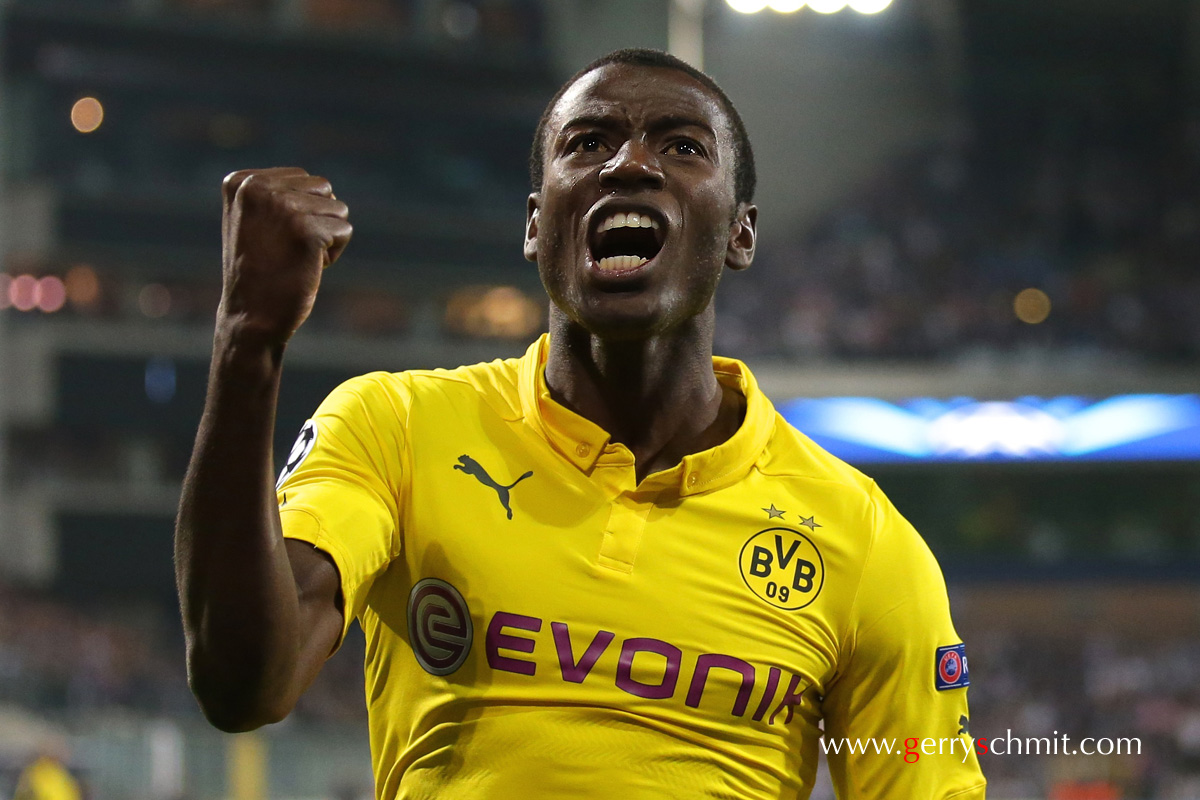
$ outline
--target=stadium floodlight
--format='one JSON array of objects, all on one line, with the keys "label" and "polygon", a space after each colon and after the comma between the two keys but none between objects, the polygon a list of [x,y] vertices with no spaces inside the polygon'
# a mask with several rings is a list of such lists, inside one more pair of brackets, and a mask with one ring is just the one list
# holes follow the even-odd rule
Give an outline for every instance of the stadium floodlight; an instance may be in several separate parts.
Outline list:
[{"label": "stadium floodlight", "polygon": [[751,14],[759,12],[767,6],[767,0],[726,0],[727,4],[734,10],[740,13],[747,14]]},{"label": "stadium floodlight", "polygon": [[827,14],[837,13],[847,6],[847,0],[808,0],[808,6],[818,13]]},{"label": "stadium floodlight", "polygon": [[848,6],[856,12],[869,15],[878,13],[888,8],[891,4],[892,0],[849,0]]},{"label": "stadium floodlight", "polygon": [[784,13],[792,13],[798,11],[806,4],[806,0],[771,0],[768,4],[771,9],[777,12]]}]

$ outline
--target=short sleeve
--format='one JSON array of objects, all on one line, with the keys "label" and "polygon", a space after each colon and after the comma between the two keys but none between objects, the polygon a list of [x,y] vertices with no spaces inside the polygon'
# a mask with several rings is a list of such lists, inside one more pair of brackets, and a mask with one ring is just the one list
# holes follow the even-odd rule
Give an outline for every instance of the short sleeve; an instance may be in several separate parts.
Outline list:
[{"label": "short sleeve", "polygon": [[404,396],[398,390],[399,376],[378,372],[345,382],[326,398],[309,421],[305,423],[282,468],[276,488],[284,537],[305,541],[330,555],[339,572],[344,604],[344,636],[352,620],[361,614],[372,582],[400,554],[402,537],[400,520],[405,477]]},{"label": "short sleeve", "polygon": [[851,613],[851,626],[837,673],[823,700],[827,757],[839,800],[868,800],[899,797],[972,800],[984,798],[985,782],[971,743],[967,698],[968,672],[965,650],[952,625],[943,575],[924,541],[875,486],[871,487],[875,536]]}]

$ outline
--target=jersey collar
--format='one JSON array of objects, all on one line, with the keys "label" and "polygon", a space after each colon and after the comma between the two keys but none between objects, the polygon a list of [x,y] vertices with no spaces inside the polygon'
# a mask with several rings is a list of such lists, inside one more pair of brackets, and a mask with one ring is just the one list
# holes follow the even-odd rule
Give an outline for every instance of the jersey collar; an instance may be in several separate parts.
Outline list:
[{"label": "jersey collar", "polygon": [[[716,447],[686,456],[678,466],[649,476],[643,482],[643,489],[650,483],[661,484],[657,488],[676,487],[681,497],[719,489],[740,480],[762,455],[774,429],[776,413],[772,404],[760,390],[749,368],[739,360],[713,356],[713,369],[719,381],[740,391],[746,397],[746,414],[742,424],[732,437]],[[590,473],[600,459],[614,456],[618,450],[628,452],[622,446],[610,443],[610,435],[598,425],[560,404],[552,398],[545,380],[545,367],[549,346],[549,334],[544,334],[529,347],[519,363],[519,391],[524,418],[565,458],[585,473]]]}]

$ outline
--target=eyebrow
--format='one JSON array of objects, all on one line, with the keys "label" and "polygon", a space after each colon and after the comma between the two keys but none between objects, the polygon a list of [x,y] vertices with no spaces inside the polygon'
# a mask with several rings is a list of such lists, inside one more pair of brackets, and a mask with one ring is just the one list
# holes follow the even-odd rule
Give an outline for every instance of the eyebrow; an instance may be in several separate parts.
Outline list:
[{"label": "eyebrow", "polygon": [[[670,115],[653,120],[649,127],[650,132],[659,132],[678,128],[693,127],[701,129],[715,140],[717,139],[716,133],[709,124],[701,120],[683,115]],[[615,116],[580,115],[569,120],[560,128],[559,133],[575,127],[586,127],[615,128],[621,124]]]},{"label": "eyebrow", "polygon": [[654,120],[649,129],[656,132],[678,128],[693,127],[701,129],[715,140],[717,139],[716,133],[710,125],[702,120],[682,115],[671,115]]},{"label": "eyebrow", "polygon": [[582,115],[573,118],[564,123],[559,130],[559,134],[569,129],[579,127],[595,127],[610,128],[615,127],[620,124],[614,117],[608,116]]}]

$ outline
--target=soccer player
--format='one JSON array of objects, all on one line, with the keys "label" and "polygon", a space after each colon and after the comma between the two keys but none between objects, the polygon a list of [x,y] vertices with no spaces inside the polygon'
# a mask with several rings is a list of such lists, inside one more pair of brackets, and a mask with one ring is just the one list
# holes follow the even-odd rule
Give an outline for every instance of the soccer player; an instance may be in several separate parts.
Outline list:
[{"label": "soccer player", "polygon": [[[570,78],[546,109],[535,136],[524,246],[551,299],[549,332],[517,359],[444,370],[368,374],[336,388],[304,427],[276,482],[271,455],[273,417],[285,345],[311,309],[321,275],[350,240],[347,210],[324,180],[293,168],[232,173],[224,184],[224,281],[207,402],[181,503],[175,547],[191,684],[209,720],[226,731],[247,730],[285,717],[356,618],[367,634],[366,693],[378,798],[806,798],[813,787],[820,736],[853,737],[860,751],[830,754],[832,778],[841,798],[983,798],[984,782],[967,736],[966,660],[952,625],[943,578],[926,545],[871,481],[826,453],[779,417],[743,363],[713,356],[714,292],[723,271],[748,268],[755,250],[754,161],[736,108],[710,78],[664,53],[619,50]],[[940,743],[911,762],[900,750],[907,736]],[[871,750],[870,737],[897,747],[889,756]]]}]

